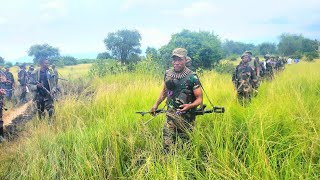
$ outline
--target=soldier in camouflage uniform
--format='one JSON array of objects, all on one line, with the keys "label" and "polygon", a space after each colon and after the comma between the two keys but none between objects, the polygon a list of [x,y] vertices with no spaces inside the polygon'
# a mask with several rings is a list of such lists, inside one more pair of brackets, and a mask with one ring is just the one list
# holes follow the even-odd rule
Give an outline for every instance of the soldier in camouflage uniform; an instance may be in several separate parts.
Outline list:
[{"label": "soldier in camouflage uniform", "polygon": [[48,112],[49,116],[49,124],[51,124],[52,117],[54,112],[54,94],[56,91],[56,82],[55,77],[53,73],[48,67],[49,67],[49,63],[47,59],[44,59],[40,61],[40,68],[36,69],[31,75],[30,84],[30,88],[33,94],[34,99],[33,99],[36,103],[38,114],[39,119],[46,116],[45,115],[45,108]]},{"label": "soldier in camouflage uniform", "polygon": [[255,87],[257,83],[257,79],[255,71],[249,66],[250,57],[248,54],[244,54],[241,56],[242,62],[236,68],[234,74],[233,72],[232,80],[234,85],[237,92],[238,98],[241,102],[245,100],[249,100],[250,101],[252,96],[253,90]]},{"label": "soldier in camouflage uniform", "polygon": [[188,55],[186,58],[186,67],[190,69],[192,65],[192,60]]},{"label": "soldier in camouflage uniform", "polygon": [[265,75],[267,79],[272,80],[274,76],[273,65],[272,57],[271,56],[267,54],[267,55],[264,56],[265,60],[265,65],[266,69],[265,71]]},{"label": "soldier in camouflage uniform", "polygon": [[196,74],[186,67],[187,50],[182,48],[175,48],[172,53],[172,59],[173,69],[167,70],[165,74],[164,81],[164,85],[158,99],[155,103],[150,111],[154,114],[160,104],[167,98],[166,105],[167,105],[166,120],[163,130],[163,140],[164,150],[166,153],[169,152],[171,146],[175,143],[178,136],[183,139],[188,140],[193,128],[195,119],[195,113],[196,107],[202,104],[202,91],[200,86],[200,82]]},{"label": "soldier in camouflage uniform", "polygon": [[20,69],[18,73],[18,80],[20,84],[20,88],[21,94],[19,100],[20,98],[20,103],[26,103],[27,101],[27,97],[26,99],[27,94],[27,90],[28,76],[26,70],[26,66],[27,65],[23,64],[21,66],[20,64]]},{"label": "soldier in camouflage uniform", "polygon": [[15,81],[13,75],[10,71],[10,67],[8,65],[5,69],[7,70],[4,73],[6,77],[5,88],[6,92],[6,96],[7,100],[11,100],[13,94],[15,83]]},{"label": "soldier in camouflage uniform", "polygon": [[4,137],[4,132],[3,121],[3,117],[4,101],[3,103],[5,93],[5,89],[0,88],[0,143],[4,142],[5,141],[6,141]]}]

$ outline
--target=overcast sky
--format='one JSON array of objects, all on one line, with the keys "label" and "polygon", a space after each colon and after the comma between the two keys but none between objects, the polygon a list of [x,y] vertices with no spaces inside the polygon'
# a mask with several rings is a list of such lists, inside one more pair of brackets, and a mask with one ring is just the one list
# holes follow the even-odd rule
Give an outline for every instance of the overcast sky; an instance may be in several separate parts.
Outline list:
[{"label": "overcast sky", "polygon": [[228,39],[250,43],[276,42],[280,34],[284,32],[302,34],[306,37],[313,39],[320,39],[320,0],[244,0],[238,1],[232,0],[153,0],[39,0],[0,0],[0,55],[7,60],[18,58],[27,55],[27,51],[31,45],[47,43],[60,49],[61,54],[85,53],[90,52],[102,52],[106,50],[103,41],[108,33],[123,29],[136,29],[142,34],[142,48],[149,46],[158,48],[169,42],[171,34],[179,32],[183,29],[212,31],[223,40]]}]

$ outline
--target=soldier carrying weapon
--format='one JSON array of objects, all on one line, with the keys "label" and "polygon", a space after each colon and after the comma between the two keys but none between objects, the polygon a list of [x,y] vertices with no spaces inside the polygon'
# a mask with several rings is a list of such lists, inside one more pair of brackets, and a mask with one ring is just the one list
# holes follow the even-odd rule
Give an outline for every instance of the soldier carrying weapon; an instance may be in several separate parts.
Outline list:
[{"label": "soldier carrying weapon", "polygon": [[3,110],[5,109],[4,106],[4,101],[3,103],[5,93],[5,89],[0,88],[0,143],[4,142],[5,141],[6,141],[4,137],[4,133],[3,120]]},{"label": "soldier carrying weapon", "polygon": [[[163,128],[163,140],[164,152],[168,153],[174,144],[179,136],[183,140],[189,140],[189,137],[193,129],[196,115],[202,115],[206,113],[210,113],[214,112],[219,113],[224,113],[224,107],[215,107],[211,110],[204,110],[204,106],[197,110],[197,106],[202,105],[203,98],[202,95],[202,88],[204,92],[205,92],[196,74],[189,69],[186,65],[188,61],[187,58],[187,50],[183,48],[175,48],[172,53],[172,62],[173,68],[166,71],[164,79],[164,84],[159,96],[157,100],[149,112],[136,112],[142,115],[149,113],[155,116],[161,113],[166,113],[166,121]],[[158,106],[167,98],[166,104],[167,110],[162,109],[158,109]],[[153,118],[148,121],[145,124],[149,123]]]},{"label": "soldier carrying weapon", "polygon": [[54,111],[54,95],[56,92],[56,81],[52,71],[48,69],[49,65],[49,63],[48,59],[42,59],[40,62],[40,67],[31,74],[30,84],[30,88],[32,91],[34,96],[34,100],[36,103],[39,119],[40,119],[45,116],[45,108],[48,112],[49,116],[49,122],[47,123],[51,124],[52,122],[52,118]]}]

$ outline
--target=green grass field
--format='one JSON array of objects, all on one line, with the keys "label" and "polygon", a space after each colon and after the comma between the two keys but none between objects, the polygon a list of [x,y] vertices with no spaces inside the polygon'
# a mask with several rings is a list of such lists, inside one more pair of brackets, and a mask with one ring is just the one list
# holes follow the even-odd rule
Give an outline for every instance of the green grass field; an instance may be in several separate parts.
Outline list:
[{"label": "green grass field", "polygon": [[[162,83],[162,77],[154,77],[150,75],[136,74],[125,74],[109,76],[93,80],[88,87],[82,90],[81,96],[75,94],[64,97],[56,104],[56,120],[53,126],[48,126],[46,122],[37,120],[30,121],[18,141],[0,144],[0,178],[5,179],[113,179],[118,178],[141,179],[320,179],[320,173],[320,63],[318,59],[318,62],[294,64],[286,67],[285,71],[277,74],[275,80],[263,83],[259,90],[259,94],[247,108],[238,105],[231,80],[231,75],[223,75],[212,72],[205,72],[200,78],[205,89],[215,105],[225,106],[226,110],[225,114],[209,114],[197,117],[195,130],[189,144],[178,142],[173,155],[163,155],[162,150],[162,129],[165,116],[160,115],[147,125],[143,125],[151,116],[140,117],[134,111],[149,110],[158,96]],[[87,67],[73,68],[60,70],[62,75],[78,78],[86,74]],[[209,105],[208,100],[204,97],[204,102]],[[76,68],[80,73],[76,76]]]}]

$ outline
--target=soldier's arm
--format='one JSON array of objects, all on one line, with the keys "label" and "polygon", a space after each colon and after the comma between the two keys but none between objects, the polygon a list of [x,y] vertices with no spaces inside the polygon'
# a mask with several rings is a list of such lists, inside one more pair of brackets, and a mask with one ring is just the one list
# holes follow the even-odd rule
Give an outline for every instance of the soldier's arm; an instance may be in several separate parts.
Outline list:
[{"label": "soldier's arm", "polygon": [[157,100],[153,106],[150,111],[152,115],[155,115],[155,113],[154,113],[157,109],[160,104],[166,99],[167,95],[167,90],[165,84],[163,84],[163,87]]},{"label": "soldier's arm", "polygon": [[196,99],[195,100],[195,101],[190,104],[184,104],[179,106],[180,109],[176,110],[181,112],[186,111],[190,109],[195,108],[203,103],[203,96],[202,92],[201,87],[199,87],[195,89],[194,88],[193,92]]}]

